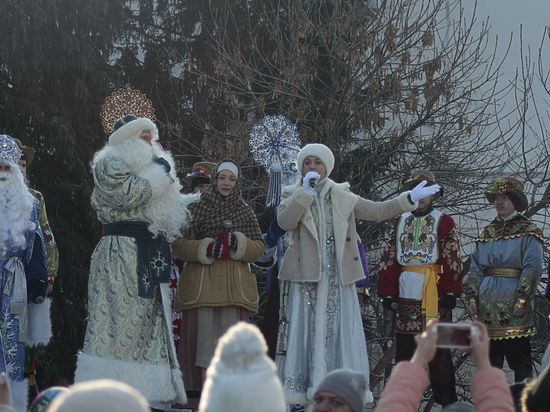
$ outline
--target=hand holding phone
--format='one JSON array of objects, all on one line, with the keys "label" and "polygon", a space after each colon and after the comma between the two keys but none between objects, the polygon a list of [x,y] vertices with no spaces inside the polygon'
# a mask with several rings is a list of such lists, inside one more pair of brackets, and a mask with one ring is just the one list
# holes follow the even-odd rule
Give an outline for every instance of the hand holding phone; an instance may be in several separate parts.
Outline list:
[{"label": "hand holding phone", "polygon": [[475,322],[471,325],[476,328],[477,328],[478,334],[472,335],[471,339],[472,343],[472,347],[466,351],[470,353],[473,363],[477,370],[479,370],[492,367],[489,358],[489,352],[490,340],[488,332],[486,325],[481,322]]},{"label": "hand holding phone", "polygon": [[475,326],[469,323],[452,323],[440,322],[436,324],[437,342],[437,347],[444,348],[449,348],[468,349],[472,347],[472,335],[479,336],[479,329]]},{"label": "hand holding phone", "polygon": [[431,320],[427,323],[425,331],[415,336],[416,349],[411,360],[412,363],[416,363],[424,367],[434,358],[436,351],[436,346],[437,336],[436,331],[437,321]]}]

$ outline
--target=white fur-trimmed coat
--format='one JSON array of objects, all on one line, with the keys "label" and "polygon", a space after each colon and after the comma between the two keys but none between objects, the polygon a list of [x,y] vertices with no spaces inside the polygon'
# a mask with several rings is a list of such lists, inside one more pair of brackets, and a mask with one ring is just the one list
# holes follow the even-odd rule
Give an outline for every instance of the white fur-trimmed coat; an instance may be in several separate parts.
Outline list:
[{"label": "white fur-trimmed coat", "polygon": [[[409,192],[405,192],[393,199],[382,202],[376,202],[365,199],[351,192],[348,183],[336,183],[329,178],[322,190],[322,196],[327,190],[332,190],[331,198],[333,210],[333,225],[337,258],[337,262],[343,285],[347,285],[364,278],[364,274],[357,244],[357,234],[355,220],[382,221],[405,212],[414,210],[417,205],[410,202],[407,196]],[[282,199],[278,209],[277,221],[280,227],[285,230],[292,231],[292,236],[283,261],[279,275],[280,280],[293,281],[318,282],[320,275],[319,239],[310,208],[314,198],[303,190],[299,182],[294,185],[285,187],[282,193]]]}]

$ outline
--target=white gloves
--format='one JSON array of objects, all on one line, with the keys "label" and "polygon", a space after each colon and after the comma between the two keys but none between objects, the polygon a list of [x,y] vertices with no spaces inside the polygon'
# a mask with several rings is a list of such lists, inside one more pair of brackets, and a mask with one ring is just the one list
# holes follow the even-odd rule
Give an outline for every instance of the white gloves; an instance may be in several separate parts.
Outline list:
[{"label": "white gloves", "polygon": [[305,192],[310,195],[314,195],[314,190],[315,184],[312,185],[312,180],[315,181],[319,179],[321,177],[320,174],[314,171],[311,171],[307,172],[303,179],[302,187]]},{"label": "white gloves", "polygon": [[410,197],[412,202],[415,203],[421,199],[422,199],[435,194],[439,192],[440,186],[436,184],[426,187],[427,181],[423,180],[416,186],[410,191]]}]

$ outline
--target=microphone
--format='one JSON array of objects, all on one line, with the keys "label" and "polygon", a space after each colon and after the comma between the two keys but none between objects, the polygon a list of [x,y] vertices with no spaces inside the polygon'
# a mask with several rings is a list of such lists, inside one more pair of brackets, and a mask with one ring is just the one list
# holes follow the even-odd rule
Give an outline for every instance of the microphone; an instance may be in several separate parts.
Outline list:
[{"label": "microphone", "polygon": [[309,180],[309,184],[311,188],[315,188],[317,183],[317,179],[313,179],[313,178]]},{"label": "microphone", "polygon": [[391,305],[391,310],[393,311],[397,311],[398,307],[399,309],[399,304],[396,302],[392,302]]},{"label": "microphone", "polygon": [[44,301],[44,297],[42,296],[38,296],[34,298],[34,303],[37,304],[42,304]]}]

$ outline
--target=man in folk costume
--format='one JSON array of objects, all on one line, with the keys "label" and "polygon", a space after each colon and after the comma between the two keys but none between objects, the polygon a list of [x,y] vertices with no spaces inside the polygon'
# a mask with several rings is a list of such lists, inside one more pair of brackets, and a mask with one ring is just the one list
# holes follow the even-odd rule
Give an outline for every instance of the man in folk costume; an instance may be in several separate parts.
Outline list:
[{"label": "man in folk costume", "polygon": [[[28,186],[29,191],[37,201],[36,205],[39,224],[43,235],[46,258],[46,267],[48,275],[48,296],[51,294],[54,282],[57,275],[59,263],[59,253],[55,239],[49,223],[44,196],[41,192]],[[18,139],[14,137],[14,140],[21,151],[22,155],[19,161],[19,165],[26,183],[28,184],[27,175],[27,170],[33,161],[35,156],[35,150],[31,147],[26,146]],[[33,393],[37,396],[36,375],[35,352],[33,347],[26,348],[27,358],[26,373],[28,377],[29,387],[32,399]],[[42,305],[46,306],[42,312],[48,318],[43,321],[50,323],[50,315],[51,299],[47,297]]]},{"label": "man in folk costume", "polygon": [[483,228],[475,241],[475,249],[471,257],[471,262],[465,284],[465,293],[468,300],[468,311],[487,325],[490,338],[490,361],[493,366],[503,368],[504,357],[515,374],[515,381],[520,382],[532,376],[532,364],[531,349],[529,337],[536,334],[534,323],[533,298],[542,273],[543,263],[543,244],[544,240],[542,232],[532,221],[520,213],[527,208],[528,203],[521,182],[511,177],[497,178],[485,193],[487,198],[495,207],[497,216],[490,224]]},{"label": "man in folk costume", "polygon": [[101,378],[110,378],[127,383],[139,390],[154,407],[160,408],[173,402],[186,403],[186,396],[171,334],[171,314],[169,298],[169,285],[171,265],[171,251],[169,242],[179,236],[188,224],[188,214],[170,153],[163,151],[158,141],[158,132],[151,103],[136,90],[126,89],[116,92],[106,100],[102,112],[103,127],[110,137],[105,147],[95,154],[92,165],[95,186],[91,201],[103,226],[103,235],[93,253],[90,270],[88,298],[88,322],[83,350],[78,357],[75,381],[83,381]]},{"label": "man in folk costume", "polygon": [[[29,192],[37,199],[37,208],[39,224],[42,231],[45,245],[46,257],[46,266],[48,273],[48,293],[51,293],[55,279],[57,275],[59,264],[59,253],[55,239],[49,223],[44,197],[41,192],[30,187],[28,187]],[[19,162],[19,166],[26,181],[26,177],[27,171],[34,159],[35,155],[35,149],[24,145],[18,138],[13,138],[17,145],[22,152],[21,158]]]},{"label": "man in folk costume", "polygon": [[199,194],[204,192],[207,188],[210,183],[213,170],[216,166],[216,163],[205,161],[194,163],[191,173],[190,171],[184,178],[184,182],[188,185],[190,189],[190,193],[195,194]]},{"label": "man in folk costume", "polygon": [[[396,351],[396,362],[411,359],[416,347],[414,336],[424,330],[427,320],[438,319],[448,322],[452,321],[452,310],[456,305],[456,297],[461,295],[462,287],[462,266],[459,239],[452,217],[434,208],[433,202],[443,194],[443,188],[438,193],[420,200],[416,210],[404,213],[395,220],[390,238],[381,259],[377,283],[379,297],[383,298],[384,307],[395,312]],[[429,363],[430,377],[435,401],[443,405],[455,402],[457,398],[455,387],[454,367],[449,349],[438,349],[434,359]],[[421,181],[426,180],[430,186],[436,184],[433,173],[423,170],[416,170],[403,185],[403,190],[409,190]]]},{"label": "man in folk costume", "polygon": [[[200,400],[200,394],[202,390],[202,370],[194,365],[188,366],[182,358],[180,344],[185,345],[184,341],[187,337],[187,331],[182,331],[182,312],[174,311],[177,289],[180,276],[187,262],[172,256],[172,266],[170,282],[170,297],[172,312],[172,330],[176,351],[182,371],[185,375],[185,383],[188,400],[187,408],[197,408]],[[216,166],[216,163],[205,161],[194,163],[190,173],[187,173],[183,180],[189,187],[190,191],[187,200],[190,202],[198,201],[201,195],[207,188],[211,180],[213,170]]]},{"label": "man in folk costume", "polygon": [[17,411],[22,412],[26,410],[28,388],[24,376],[25,354],[25,344],[33,345],[48,342],[51,336],[51,327],[48,307],[42,305],[47,291],[47,275],[43,241],[38,219],[35,199],[29,192],[18,164],[22,154],[13,138],[6,135],[0,135],[0,223],[0,285],[1,289],[0,300],[0,370],[8,375],[10,382],[13,406]]}]

